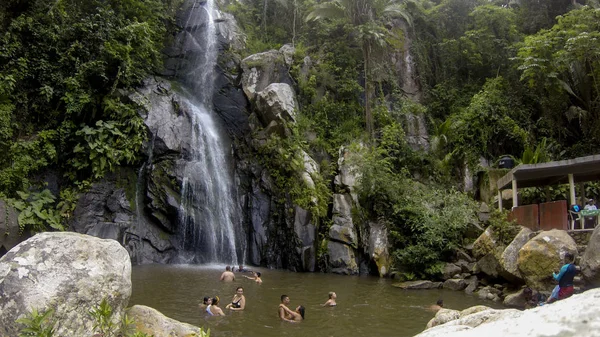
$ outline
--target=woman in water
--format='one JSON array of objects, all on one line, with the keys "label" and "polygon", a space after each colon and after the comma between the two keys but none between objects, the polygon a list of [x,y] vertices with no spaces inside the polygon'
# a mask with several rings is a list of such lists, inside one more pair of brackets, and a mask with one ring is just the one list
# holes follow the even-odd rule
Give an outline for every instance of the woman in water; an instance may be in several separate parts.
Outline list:
[{"label": "woman in water", "polygon": [[298,322],[299,322],[303,320],[305,315],[305,307],[301,305],[300,306],[296,307],[295,311],[290,310],[287,306],[280,304],[280,307],[282,307],[286,314],[290,317],[289,321]]},{"label": "woman in water", "polygon": [[203,299],[203,302],[199,304],[199,307],[201,311],[205,310],[208,304],[209,297],[205,296]]},{"label": "woman in water", "polygon": [[218,295],[214,297],[216,298],[210,299],[208,300],[208,304],[206,310],[207,313],[212,316],[223,316],[225,315],[222,310],[222,309],[218,307],[219,299]]},{"label": "woman in water", "polygon": [[337,305],[336,302],[336,300],[337,296],[335,292],[329,292],[329,299],[321,306],[328,307],[332,307]]},{"label": "woman in water", "polygon": [[224,308],[234,311],[241,311],[245,309],[245,297],[243,294],[243,288],[239,286],[236,290],[236,294],[233,295],[231,303]]},{"label": "woman in water", "polygon": [[244,276],[245,277],[248,279],[254,280],[257,284],[262,284],[261,273],[259,272],[252,272],[253,276],[252,277]]}]

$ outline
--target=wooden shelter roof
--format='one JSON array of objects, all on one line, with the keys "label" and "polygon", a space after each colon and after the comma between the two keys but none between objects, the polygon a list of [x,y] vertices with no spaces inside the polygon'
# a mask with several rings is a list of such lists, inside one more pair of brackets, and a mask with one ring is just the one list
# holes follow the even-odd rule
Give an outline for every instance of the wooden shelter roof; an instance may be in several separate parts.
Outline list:
[{"label": "wooden shelter roof", "polygon": [[600,181],[600,155],[591,155],[593,156],[580,157],[572,159],[535,164],[521,164],[514,168],[504,176],[497,181],[497,186],[499,190],[508,188],[512,185],[512,180],[516,180],[518,188],[527,187],[536,187],[563,184],[568,184],[568,174],[573,174],[574,182]]}]

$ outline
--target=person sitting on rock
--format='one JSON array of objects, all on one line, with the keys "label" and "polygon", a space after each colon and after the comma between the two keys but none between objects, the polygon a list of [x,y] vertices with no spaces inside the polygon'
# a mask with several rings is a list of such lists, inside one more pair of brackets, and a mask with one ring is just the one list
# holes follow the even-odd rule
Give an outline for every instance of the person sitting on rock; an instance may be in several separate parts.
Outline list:
[{"label": "person sitting on rock", "polygon": [[573,263],[574,257],[571,253],[567,252],[564,256],[564,260],[565,264],[561,268],[559,273],[553,273],[553,278],[559,282],[548,299],[547,303],[551,303],[557,300],[561,300],[570,297],[573,293],[574,290],[573,283],[574,278],[577,271],[575,266]]}]

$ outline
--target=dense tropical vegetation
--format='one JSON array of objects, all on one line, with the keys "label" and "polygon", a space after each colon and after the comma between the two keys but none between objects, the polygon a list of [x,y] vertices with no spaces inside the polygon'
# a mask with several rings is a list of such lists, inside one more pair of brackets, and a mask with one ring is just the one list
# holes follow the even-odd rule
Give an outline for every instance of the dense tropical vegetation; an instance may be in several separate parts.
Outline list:
[{"label": "dense tropical vegetation", "polygon": [[[325,153],[336,159],[340,145],[349,145],[364,155],[356,163],[363,171],[358,195],[364,208],[356,215],[364,221],[383,221],[388,225],[398,269],[435,274],[441,261],[462,241],[464,232],[474,215],[473,199],[460,191],[466,166],[475,173],[482,158],[493,163],[503,154],[531,162],[595,154],[600,137],[600,12],[595,1],[537,1],[425,0],[405,1],[383,0],[248,0],[223,3],[221,8],[234,14],[247,35],[247,55],[292,43],[296,46],[295,64],[290,71],[297,84],[301,112],[293,138],[275,143],[289,150],[302,149],[309,153]],[[21,211],[21,223],[39,231],[49,226],[60,230],[74,206],[78,193],[119,165],[135,165],[147,133],[137,107],[125,94],[162,66],[161,49],[173,28],[172,18],[180,0],[4,0],[0,5],[0,152],[0,196],[10,198]],[[425,115],[432,145],[429,151],[414,150],[406,140],[407,116]],[[403,75],[396,65],[408,44],[416,66],[416,81],[422,93],[417,99],[403,91]],[[336,163],[335,159],[321,164],[327,171],[319,184],[317,216],[327,217],[327,181],[331,181]],[[62,187],[60,196],[43,190],[43,175],[50,172],[58,176]],[[303,57],[310,56],[312,65],[306,73],[301,66]],[[283,157],[265,165],[284,166],[288,158]],[[295,191],[284,178],[280,186]],[[309,132],[317,136],[306,140],[302,136]],[[291,175],[292,167],[278,171]]]}]

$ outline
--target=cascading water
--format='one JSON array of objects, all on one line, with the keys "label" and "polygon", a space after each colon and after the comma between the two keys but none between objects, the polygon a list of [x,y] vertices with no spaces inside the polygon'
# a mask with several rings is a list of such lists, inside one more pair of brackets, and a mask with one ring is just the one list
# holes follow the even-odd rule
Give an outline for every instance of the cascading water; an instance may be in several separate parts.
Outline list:
[{"label": "cascading water", "polygon": [[192,1],[186,20],[184,36],[180,42],[186,51],[185,68],[180,70],[177,76],[185,85],[188,98],[182,98],[182,110],[188,114],[191,121],[191,148],[185,159],[179,225],[180,262],[221,262],[235,265],[243,261],[243,241],[243,231],[239,217],[240,212],[235,201],[236,190],[234,185],[232,161],[229,148],[228,140],[214,115],[212,99],[217,55],[217,35],[214,16],[218,13],[214,8],[213,0],[206,1]]}]

